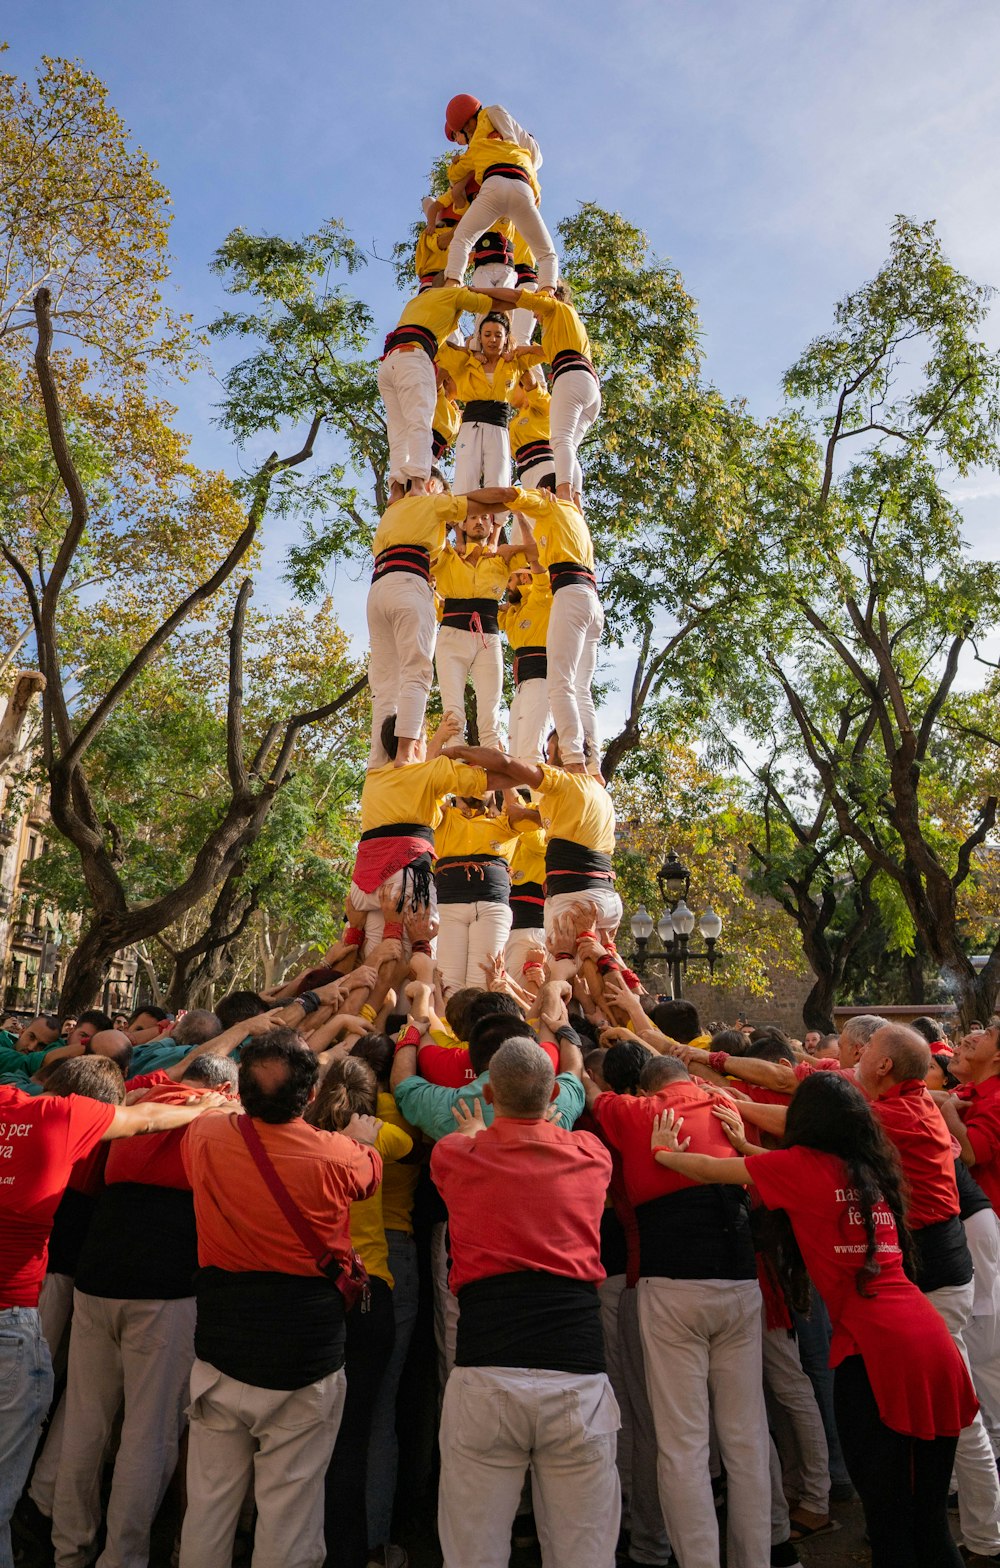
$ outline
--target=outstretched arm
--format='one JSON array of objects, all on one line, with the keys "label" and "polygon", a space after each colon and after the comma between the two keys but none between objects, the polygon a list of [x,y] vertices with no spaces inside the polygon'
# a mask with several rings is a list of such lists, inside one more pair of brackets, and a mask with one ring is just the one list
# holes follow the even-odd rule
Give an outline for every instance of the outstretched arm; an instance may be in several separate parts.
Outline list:
[{"label": "outstretched arm", "polygon": [[522,761],[485,747],[448,746],[443,749],[442,755],[466,762],[471,766],[486,769],[489,779],[489,787],[495,789],[506,789],[522,785],[538,789],[544,781],[544,775],[539,765]]}]

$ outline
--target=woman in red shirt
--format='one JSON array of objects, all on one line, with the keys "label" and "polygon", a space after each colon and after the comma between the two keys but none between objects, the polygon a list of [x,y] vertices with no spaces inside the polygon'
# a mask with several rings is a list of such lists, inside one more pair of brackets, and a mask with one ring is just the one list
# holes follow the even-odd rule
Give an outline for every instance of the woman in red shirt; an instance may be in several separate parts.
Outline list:
[{"label": "woman in red shirt", "polygon": [[681,1122],[668,1112],[653,1125],[652,1146],[656,1161],[698,1182],[754,1185],[768,1209],[784,1211],[791,1226],[786,1245],[779,1248],[778,1265],[786,1275],[807,1271],[829,1309],[834,1328],[830,1363],[836,1368],[835,1411],[847,1468],[863,1504],[875,1568],[958,1568],[962,1561],[948,1527],[946,1503],[958,1433],[975,1415],[977,1404],[968,1372],[940,1316],[903,1272],[907,1244],[899,1163],[860,1091],[841,1074],[815,1074],[802,1084],[790,1104],[782,1148],[762,1153],[745,1139],[738,1112],[722,1105],[715,1110],[742,1159],[686,1154]]}]

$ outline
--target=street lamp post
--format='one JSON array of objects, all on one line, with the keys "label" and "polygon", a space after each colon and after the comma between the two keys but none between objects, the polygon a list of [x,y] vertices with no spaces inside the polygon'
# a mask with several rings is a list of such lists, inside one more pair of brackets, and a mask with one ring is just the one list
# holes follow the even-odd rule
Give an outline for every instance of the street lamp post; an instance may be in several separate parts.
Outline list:
[{"label": "street lamp post", "polygon": [[[690,874],[671,848],[667,853],[656,878],[664,905],[664,913],[655,924],[646,908],[640,904],[629,925],[637,947],[634,962],[636,969],[641,970],[650,958],[663,958],[669,970],[671,994],[676,1001],[682,997],[683,977],[690,963],[706,961],[711,976],[720,955],[716,946],[722,930],[722,919],[710,908],[699,919],[686,902],[690,886]],[[704,943],[703,949],[692,948],[690,940],[696,925]],[[648,947],[655,928],[662,949]]]}]

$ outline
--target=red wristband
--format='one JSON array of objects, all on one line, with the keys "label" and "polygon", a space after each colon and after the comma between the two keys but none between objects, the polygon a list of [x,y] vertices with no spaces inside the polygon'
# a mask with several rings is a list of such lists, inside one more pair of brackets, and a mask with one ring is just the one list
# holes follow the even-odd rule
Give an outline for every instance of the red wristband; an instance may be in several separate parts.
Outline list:
[{"label": "red wristband", "polygon": [[522,966],[523,973],[529,970],[535,970],[544,971],[544,964],[536,960],[527,960]]},{"label": "red wristband", "polygon": [[619,960],[609,954],[606,954],[597,959],[597,967],[600,974],[604,975],[611,972],[621,972],[621,965]]},{"label": "red wristband", "polygon": [[586,939],[592,940],[596,942],[598,940],[596,931],[587,930],[582,932],[577,936],[576,940],[577,946],[582,941]]},{"label": "red wristband", "polygon": [[413,1025],[407,1025],[401,1031],[396,1041],[395,1051],[409,1047],[418,1047],[421,1039],[420,1031]]},{"label": "red wristband", "polygon": [[431,948],[429,940],[421,940],[411,942],[411,952],[421,954],[427,956],[431,956]]},{"label": "red wristband", "polygon": [[625,982],[631,991],[636,992],[640,989],[640,983],[638,975],[633,971],[626,967],[622,967],[620,971]]},{"label": "red wristband", "polygon": [[364,928],[358,928],[347,925],[342,940],[345,945],[351,947],[358,947],[362,945],[365,935]]},{"label": "red wristband", "polygon": [[728,1053],[721,1051],[714,1051],[709,1053],[709,1065],[714,1070],[724,1074],[726,1070],[727,1057]]},{"label": "red wristband", "polygon": [[403,926],[402,922],[386,922],[384,926],[383,935],[383,939],[394,939],[401,940],[403,936]]},{"label": "red wristband", "polygon": [[554,955],[556,961],[575,961],[575,954],[570,952],[561,952]]}]

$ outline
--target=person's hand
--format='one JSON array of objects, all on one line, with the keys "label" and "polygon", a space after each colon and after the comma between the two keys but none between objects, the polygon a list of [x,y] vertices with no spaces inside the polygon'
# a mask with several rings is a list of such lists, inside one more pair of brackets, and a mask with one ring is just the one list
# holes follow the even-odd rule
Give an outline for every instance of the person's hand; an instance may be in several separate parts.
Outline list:
[{"label": "person's hand", "polygon": [[466,1137],[473,1138],[486,1129],[486,1125],[481,1100],[476,1096],[473,1108],[463,1101],[457,1102],[452,1108],[452,1114],[457,1124],[456,1130]]},{"label": "person's hand", "polygon": [[276,1005],[280,1002],[292,998],[286,998],[284,994],[290,982],[286,981],[262,990],[258,993],[261,1000],[272,1005]]},{"label": "person's hand", "polygon": [[433,734],[433,740],[443,746],[449,742],[452,738],[460,733],[463,727],[460,717],[453,710],[444,713]]},{"label": "person's hand", "polygon": [[226,1108],[231,1104],[230,1098],[225,1094],[219,1091],[211,1091],[205,1094],[189,1096],[184,1103],[189,1106],[196,1106],[199,1113],[211,1110]]},{"label": "person's hand", "polygon": [[[349,975],[341,977],[340,984],[342,997],[348,996],[351,992],[365,990],[370,991],[376,985],[378,978],[378,970],[376,964],[366,963],[354,969]],[[322,996],[322,988],[315,994]]]},{"label": "person's hand", "polygon": [[571,953],[575,950],[576,932],[575,921],[571,910],[565,910],[556,915],[552,922],[551,930],[547,940],[548,948],[553,955],[563,952]]},{"label": "person's hand", "polygon": [[569,1022],[567,1006],[572,997],[572,988],[567,981],[547,981],[538,993],[537,1002],[539,1021],[553,1033],[560,1028],[566,1027]]},{"label": "person's hand", "polygon": [[648,1048],[638,1035],[632,1030],[626,1027],[616,1026],[608,1026],[601,1029],[600,1034],[600,1043],[608,1048],[612,1048],[616,1043],[628,1041],[643,1044],[644,1050]]},{"label": "person's hand", "polygon": [[397,938],[383,938],[370,956],[369,963],[377,971],[385,962],[397,962],[402,955],[402,941]]},{"label": "person's hand", "polygon": [[399,889],[392,886],[390,882],[384,882],[378,890],[379,908],[385,923],[398,923],[401,918],[399,907],[400,897]]},{"label": "person's hand", "polygon": [[361,1144],[371,1146],[375,1144],[378,1132],[382,1125],[382,1121],[378,1118],[373,1116],[354,1113],[343,1130],[344,1135]]},{"label": "person's hand", "polygon": [[373,1033],[374,1025],[358,1015],[346,1013],[337,1013],[335,1021],[338,1030],[342,1033],[363,1036]]},{"label": "person's hand", "polygon": [[349,893],[346,902],[345,916],[347,925],[354,929],[364,929],[367,912],[357,904]]},{"label": "person's hand", "polygon": [[738,1153],[753,1152],[754,1146],[746,1140],[744,1123],[734,1104],[728,1103],[721,1103],[713,1106],[712,1113],[721,1123],[730,1142]]},{"label": "person's hand", "polygon": [[594,960],[595,962],[601,958],[607,956],[605,947],[594,938],[584,936],[577,941],[577,956],[580,961]]},{"label": "person's hand", "polygon": [[690,1137],[680,1141],[680,1136],[684,1118],[676,1116],[674,1112],[668,1109],[654,1118],[651,1134],[651,1148],[654,1152],[661,1150],[677,1153],[686,1151],[690,1143]]},{"label": "person's hand", "polygon": [[255,1038],[263,1035],[282,1024],[281,1014],[285,1010],[282,1006],[252,1016],[241,1022],[245,1037]]},{"label": "person's hand", "polygon": [[335,979],[327,982],[322,985],[311,988],[314,995],[321,1006],[329,1006],[336,1007],[343,999],[346,993],[345,977],[339,976]]},{"label": "person's hand", "polygon": [[403,921],[405,933],[411,944],[420,941],[431,942],[437,934],[439,927],[439,920],[428,905],[422,904],[415,909],[408,906],[404,912]]},{"label": "person's hand", "polygon": [[479,965],[485,978],[485,988],[492,992],[501,992],[506,990],[507,978],[502,950],[490,956]]}]

